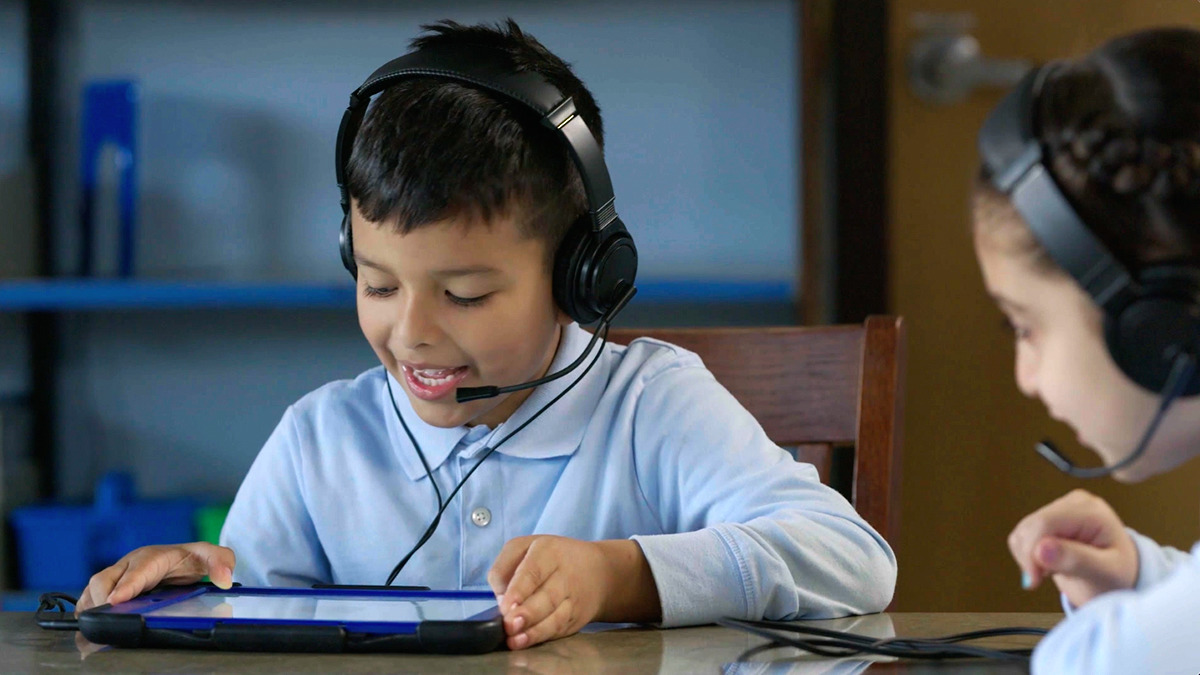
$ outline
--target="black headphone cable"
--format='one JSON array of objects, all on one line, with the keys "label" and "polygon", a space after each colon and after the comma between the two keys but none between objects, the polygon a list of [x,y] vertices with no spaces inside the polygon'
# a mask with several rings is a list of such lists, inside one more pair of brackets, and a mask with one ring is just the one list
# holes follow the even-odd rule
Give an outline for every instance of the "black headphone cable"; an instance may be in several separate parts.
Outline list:
[{"label": "black headphone cable", "polygon": [[[561,392],[523,423],[487,450],[467,473],[443,502],[430,468],[418,444],[408,428],[393,399],[392,404],[401,423],[418,453],[438,496],[439,508],[434,518],[416,544],[395,566],[388,577],[385,585],[391,586],[395,579],[414,554],[430,539],[440,522],[442,515],[469,478],[493,452],[536,419],[577,385],[587,374],[604,353],[611,317],[601,318],[600,324],[597,328],[596,335],[601,337],[601,345],[582,373]],[[390,381],[387,386],[391,397]],[[594,342],[589,342],[589,349]]]},{"label": "black headphone cable", "polygon": [[[1048,631],[1040,628],[1014,627],[975,631],[933,638],[878,638],[846,632],[774,621],[759,621],[724,618],[717,621],[718,625],[743,631],[768,639],[770,643],[748,651],[757,652],[769,647],[792,647],[820,656],[839,658],[866,654],[892,657],[931,660],[957,658],[989,658],[1013,661],[1026,661],[1032,653],[1027,649],[992,649],[958,643],[987,638],[1020,635],[1044,636]],[[781,632],[812,636],[805,638],[791,637]]]}]

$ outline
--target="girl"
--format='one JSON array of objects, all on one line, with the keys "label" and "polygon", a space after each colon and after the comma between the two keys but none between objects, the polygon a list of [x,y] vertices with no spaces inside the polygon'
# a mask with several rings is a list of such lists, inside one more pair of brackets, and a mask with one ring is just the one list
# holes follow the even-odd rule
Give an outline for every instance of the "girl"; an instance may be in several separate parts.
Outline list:
[{"label": "girl", "polygon": [[[1054,418],[1067,422],[1108,468],[1082,471],[1043,448],[1062,470],[1081,476],[1109,474],[1129,483],[1172,469],[1200,452],[1200,381],[1195,369],[1200,337],[1200,32],[1188,29],[1156,29],[1118,38],[1079,60],[1047,64],[1028,77],[990,116],[979,137],[984,164],[973,194],[974,241],[985,284],[1014,329],[1017,343],[1015,375],[1021,393],[1039,398]],[[1013,529],[1008,544],[1028,589],[1050,578],[1061,592],[1069,616],[1035,649],[1034,673],[1196,673],[1200,668],[1200,543],[1189,554],[1159,545],[1126,527],[1106,501],[1078,489],[1027,516]]]}]

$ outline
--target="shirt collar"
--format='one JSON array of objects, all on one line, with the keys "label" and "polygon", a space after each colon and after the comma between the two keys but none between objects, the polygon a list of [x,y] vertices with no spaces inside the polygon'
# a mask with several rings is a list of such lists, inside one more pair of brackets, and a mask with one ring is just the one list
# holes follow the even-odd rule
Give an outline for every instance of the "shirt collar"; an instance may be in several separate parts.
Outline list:
[{"label": "shirt collar", "polygon": [[[515,412],[492,432],[487,426],[442,428],[427,424],[417,416],[400,384],[384,369],[385,376],[391,383],[396,406],[429,464],[430,471],[436,471],[461,442],[473,446],[463,456],[475,456],[517,429],[579,379],[595,355],[597,347],[593,350],[577,369],[553,381],[537,387]],[[541,415],[495,451],[514,457],[541,459],[572,454],[577,448],[606,383],[609,364],[602,357],[583,379]],[[392,447],[396,448],[403,468],[411,480],[418,480],[426,476],[426,471],[395,413],[387,415],[387,428]],[[558,349],[548,371],[553,373],[567,366],[585,350],[592,335],[573,322],[564,328]],[[392,409],[386,388],[382,388],[385,408]]]},{"label": "shirt collar", "polygon": [[[472,428],[464,425],[450,428],[437,427],[424,422],[414,411],[403,387],[385,368],[384,376],[390,383],[393,396],[390,401],[387,386],[381,387],[387,432],[390,443],[409,478],[415,481],[426,477],[426,469],[413,446],[412,440],[415,440],[429,465],[429,471],[435,471],[445,460],[458,443],[471,432]],[[413,436],[411,441],[397,416],[397,411]]]}]

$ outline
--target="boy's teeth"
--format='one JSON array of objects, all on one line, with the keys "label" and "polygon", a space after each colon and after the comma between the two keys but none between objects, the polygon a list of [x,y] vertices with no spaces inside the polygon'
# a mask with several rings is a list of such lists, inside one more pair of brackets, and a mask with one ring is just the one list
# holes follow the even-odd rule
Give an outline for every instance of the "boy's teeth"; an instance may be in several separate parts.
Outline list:
[{"label": "boy's teeth", "polygon": [[421,370],[413,369],[412,373],[419,381],[428,386],[436,386],[445,383],[458,373],[459,368],[451,368],[447,369]]}]

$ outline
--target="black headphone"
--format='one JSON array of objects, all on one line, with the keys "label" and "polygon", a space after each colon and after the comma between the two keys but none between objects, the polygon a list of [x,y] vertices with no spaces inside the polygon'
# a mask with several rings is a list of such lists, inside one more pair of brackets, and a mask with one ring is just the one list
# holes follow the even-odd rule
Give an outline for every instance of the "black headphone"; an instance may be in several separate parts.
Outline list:
[{"label": "black headphone", "polygon": [[566,145],[582,180],[588,200],[588,211],[573,223],[556,252],[553,271],[553,294],[560,308],[579,324],[592,323],[618,304],[627,288],[633,287],[637,269],[637,253],[634,242],[615,210],[613,189],[601,148],[571,99],[535,71],[513,71],[488,50],[440,47],[422,49],[394,59],[376,70],[352,95],[339,129],[335,155],[337,180],[343,213],[339,242],[342,264],[357,279],[350,222],[350,200],[346,185],[346,172],[354,141],[372,96],[402,80],[428,77],[445,79],[478,87],[512,100],[533,111]]},{"label": "black headphone", "polygon": [[[1037,104],[1043,83],[1056,64],[1050,64],[1033,70],[1002,100],[985,121],[979,136],[979,149],[993,187],[1008,196],[1044,249],[1085,291],[1104,312],[1106,345],[1112,358],[1124,374],[1140,386],[1157,394],[1163,390],[1179,357],[1200,355],[1200,269],[1187,265],[1155,264],[1132,275],[1086,226],[1047,169],[1043,148],[1037,137]],[[1184,397],[1200,394],[1200,376],[1195,374],[1179,390]]]}]

